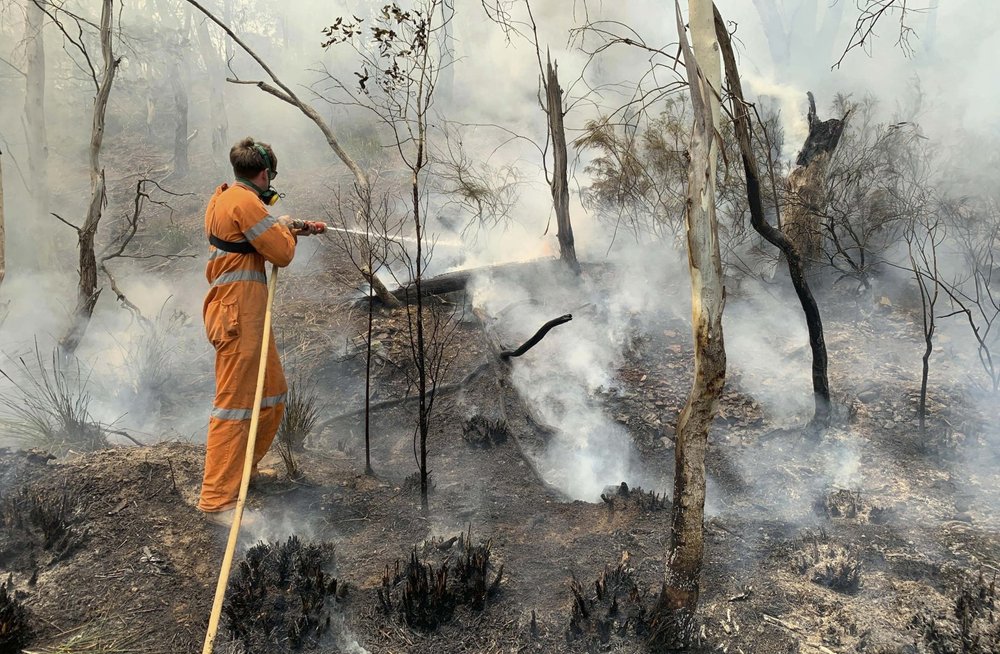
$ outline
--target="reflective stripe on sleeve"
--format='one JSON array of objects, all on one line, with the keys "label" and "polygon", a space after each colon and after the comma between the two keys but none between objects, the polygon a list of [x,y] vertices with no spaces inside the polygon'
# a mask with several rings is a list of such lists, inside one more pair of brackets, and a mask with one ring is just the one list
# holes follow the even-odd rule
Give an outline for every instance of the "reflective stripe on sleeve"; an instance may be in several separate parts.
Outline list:
[{"label": "reflective stripe on sleeve", "polygon": [[277,223],[277,219],[270,215],[266,215],[265,217],[245,231],[244,234],[250,241],[254,240],[263,234],[268,229]]},{"label": "reflective stripe on sleeve", "polygon": [[218,276],[211,284],[215,287],[226,284],[244,281],[257,282],[267,284],[266,274],[260,271],[246,270],[238,270],[224,273]]}]

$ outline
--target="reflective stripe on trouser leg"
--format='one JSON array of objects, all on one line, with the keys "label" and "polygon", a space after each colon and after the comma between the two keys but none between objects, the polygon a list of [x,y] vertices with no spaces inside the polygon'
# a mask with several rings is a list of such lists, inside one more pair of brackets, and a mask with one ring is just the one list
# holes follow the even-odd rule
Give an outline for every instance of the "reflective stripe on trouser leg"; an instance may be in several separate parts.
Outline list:
[{"label": "reflective stripe on trouser leg", "polygon": [[[206,452],[206,464],[200,500],[198,506],[202,511],[218,511],[231,508],[238,498],[249,429],[249,421],[234,421],[211,418],[209,422],[209,441]],[[254,467],[263,458],[274,439],[284,411],[284,405],[261,409],[257,440],[254,453]]]}]

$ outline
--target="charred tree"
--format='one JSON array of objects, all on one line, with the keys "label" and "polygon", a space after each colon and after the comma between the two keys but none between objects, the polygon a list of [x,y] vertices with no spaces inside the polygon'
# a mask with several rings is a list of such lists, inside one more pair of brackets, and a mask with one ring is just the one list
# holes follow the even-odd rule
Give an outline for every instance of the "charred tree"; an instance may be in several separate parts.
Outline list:
[{"label": "charred tree", "polygon": [[562,102],[562,90],[559,84],[557,62],[553,63],[549,56],[547,63],[544,87],[546,98],[546,110],[549,134],[553,149],[553,170],[550,185],[556,217],[561,258],[575,274],[580,274],[580,267],[576,255],[569,208],[568,171],[568,158],[564,122],[565,113]]},{"label": "charred tree", "polygon": [[75,227],[78,236],[79,262],[79,279],[77,295],[77,304],[70,327],[59,342],[59,349],[64,358],[74,353],[86,331],[100,293],[97,283],[98,270],[95,249],[95,239],[105,202],[105,175],[100,161],[105,125],[106,110],[112,86],[120,59],[115,58],[112,40],[113,0],[103,0],[99,30],[103,65],[98,79],[96,70],[93,80],[97,88],[93,109],[91,140],[89,151],[89,164],[91,183],[91,195],[85,221],[81,227]]},{"label": "charred tree", "polygon": [[840,119],[819,120],[813,94],[808,92],[809,109],[808,116],[809,133],[796,161],[796,167],[789,175],[787,183],[791,200],[786,207],[784,227],[788,237],[799,253],[806,271],[821,258],[823,251],[822,238],[816,216],[826,206],[826,177],[830,159],[838,144],[846,123],[847,115]]},{"label": "charred tree", "polygon": [[735,56],[728,30],[717,6],[714,11],[716,35],[720,45],[727,83],[732,103],[732,110],[735,132],[742,156],[747,185],[747,194],[753,228],[766,240],[780,250],[787,264],[791,280],[800,303],[806,320],[812,357],[812,380],[815,406],[813,424],[823,427],[829,423],[831,408],[830,390],[828,379],[828,362],[822,320],[818,305],[807,281],[802,257],[793,242],[781,231],[768,223],[764,212],[758,163],[753,151],[753,125],[749,113],[749,107],[744,98]]},{"label": "charred tree", "polygon": [[922,314],[922,329],[924,340],[924,351],[922,355],[921,384],[918,406],[918,423],[921,434],[926,434],[926,411],[930,358],[933,352],[934,340],[936,329],[936,316],[935,311],[941,288],[940,273],[938,262],[938,248],[944,240],[945,230],[937,219],[914,219],[903,234],[907,245],[910,264],[920,295]]},{"label": "charred tree", "polygon": [[706,493],[705,463],[709,431],[725,381],[726,363],[722,326],[722,315],[725,301],[715,205],[715,186],[720,114],[721,68],[711,0],[689,0],[689,21],[694,50],[688,43],[679,4],[675,4],[677,25],[694,112],[694,126],[689,152],[690,157],[687,201],[686,230],[692,298],[692,321],[695,355],[692,389],[676,426],[674,495],[672,507],[670,547],[663,590],[657,603],[653,641],[660,648],[687,648],[693,634],[694,616],[697,608],[704,555],[704,509]]}]

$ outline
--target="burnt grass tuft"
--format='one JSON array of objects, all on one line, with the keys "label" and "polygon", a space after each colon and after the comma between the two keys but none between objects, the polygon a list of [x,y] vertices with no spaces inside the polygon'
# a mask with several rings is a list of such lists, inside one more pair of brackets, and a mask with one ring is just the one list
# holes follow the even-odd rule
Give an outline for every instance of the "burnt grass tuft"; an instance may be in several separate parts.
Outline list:
[{"label": "burnt grass tuft", "polygon": [[915,615],[913,622],[931,654],[992,654],[1000,650],[1000,629],[995,612],[997,601],[996,576],[987,581],[981,571],[978,579],[961,587],[954,601],[951,615],[935,616],[922,613]]},{"label": "burnt grass tuft", "polygon": [[793,571],[808,578],[812,582],[842,593],[853,594],[860,589],[862,574],[862,564],[858,548],[852,546],[846,547],[830,540],[825,533],[804,537],[801,549],[791,557],[791,566]]},{"label": "burnt grass tuft", "polygon": [[[387,616],[397,615],[408,627],[430,631],[451,619],[456,609],[463,606],[475,611],[484,611],[490,599],[499,592],[504,572],[504,566],[495,569],[492,560],[492,540],[473,545],[470,532],[444,541],[429,541],[423,548],[423,560],[416,546],[412,551],[409,562],[403,566],[398,559],[392,568],[386,564],[383,574],[382,584],[377,593],[379,607]],[[431,558],[444,558],[436,563]]]},{"label": "burnt grass tuft", "polygon": [[640,487],[630,488],[625,481],[618,486],[607,487],[600,497],[608,508],[609,512],[622,511],[628,511],[633,508],[641,513],[658,511],[666,509],[672,505],[666,493],[660,494],[653,491],[645,491]]},{"label": "burnt grass tuft", "polygon": [[502,419],[492,420],[480,414],[475,414],[464,422],[462,428],[463,440],[471,446],[487,449],[503,444],[509,439],[509,428],[506,421]]},{"label": "burnt grass tuft", "polygon": [[861,492],[844,489],[837,489],[824,494],[815,500],[814,507],[816,513],[831,519],[841,519],[858,523],[885,524],[889,522],[895,514],[895,509],[872,503],[867,498],[863,497]]},{"label": "burnt grass tuft", "polygon": [[638,586],[626,559],[614,567],[607,566],[594,583],[592,589],[584,587],[577,579],[573,578],[570,585],[573,600],[569,622],[566,632],[566,638],[569,643],[584,641],[589,649],[607,646],[613,639],[620,640],[630,637],[646,638],[650,634],[651,622],[651,612],[646,603],[646,595]]},{"label": "burnt grass tuft", "polygon": [[31,613],[24,603],[24,595],[13,588],[13,576],[9,575],[7,580],[0,585],[0,654],[18,654],[30,641],[34,634],[31,624]]},{"label": "burnt grass tuft", "polygon": [[238,644],[246,654],[270,654],[300,651],[318,646],[330,629],[332,613],[338,601],[347,593],[327,571],[333,560],[333,547],[328,544],[304,544],[295,535],[283,543],[261,543],[249,549],[229,583],[223,615],[231,642]]},{"label": "burnt grass tuft", "polygon": [[82,519],[78,497],[66,490],[59,492],[47,492],[23,488],[14,493],[0,496],[0,565],[10,570],[32,570],[37,572],[39,557],[46,557],[45,565],[51,565],[67,558],[77,551],[87,538],[89,531],[78,524]]}]

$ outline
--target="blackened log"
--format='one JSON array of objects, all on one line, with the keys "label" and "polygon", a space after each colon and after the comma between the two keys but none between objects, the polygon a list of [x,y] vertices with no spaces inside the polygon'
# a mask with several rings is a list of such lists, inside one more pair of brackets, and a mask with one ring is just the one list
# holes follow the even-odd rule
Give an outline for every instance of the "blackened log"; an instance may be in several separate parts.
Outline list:
[{"label": "blackened log", "polygon": [[[464,291],[470,279],[476,276],[502,274],[509,276],[521,275],[529,279],[539,279],[559,273],[564,268],[555,258],[540,258],[526,261],[503,263],[448,272],[432,277],[421,279],[421,297],[437,296]],[[406,284],[395,289],[387,290],[387,294],[392,296],[402,304],[414,303],[416,299],[416,289],[414,284]],[[587,263],[582,265],[590,272],[602,269],[606,264]],[[361,298],[346,300],[360,305],[368,302],[368,296],[366,292]]]}]

